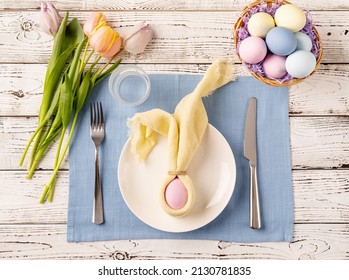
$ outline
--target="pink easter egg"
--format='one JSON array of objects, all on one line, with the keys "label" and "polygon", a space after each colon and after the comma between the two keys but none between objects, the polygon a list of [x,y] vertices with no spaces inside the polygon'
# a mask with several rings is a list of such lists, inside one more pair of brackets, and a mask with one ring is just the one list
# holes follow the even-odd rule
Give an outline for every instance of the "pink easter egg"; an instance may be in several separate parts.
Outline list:
[{"label": "pink easter egg", "polygon": [[263,62],[263,68],[265,73],[267,77],[277,79],[283,77],[286,73],[286,66],[285,68],[286,61],[286,57],[273,54],[269,54],[265,59]]},{"label": "pink easter egg", "polygon": [[173,209],[177,210],[182,208],[186,205],[188,198],[188,194],[187,190],[182,182],[177,178],[170,182],[166,188],[165,193],[165,199],[168,206]]},{"label": "pink easter egg", "polygon": [[265,41],[259,37],[254,36],[250,36],[242,41],[240,44],[239,49],[239,54],[243,61],[247,63],[254,64],[261,62],[265,57],[267,53],[267,49]]}]

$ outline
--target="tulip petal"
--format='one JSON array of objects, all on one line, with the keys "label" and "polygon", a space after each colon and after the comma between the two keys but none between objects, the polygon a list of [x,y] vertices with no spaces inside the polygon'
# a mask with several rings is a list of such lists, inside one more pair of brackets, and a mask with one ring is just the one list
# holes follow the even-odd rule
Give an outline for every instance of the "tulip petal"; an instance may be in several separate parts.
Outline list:
[{"label": "tulip petal", "polygon": [[54,36],[57,32],[59,28],[62,19],[57,10],[51,3],[47,2],[42,2],[41,5],[41,10],[39,18],[40,22],[40,26],[45,33],[49,34]]},{"label": "tulip petal", "polygon": [[109,42],[107,42],[107,39],[110,27],[108,26],[103,26],[97,30],[90,38],[90,44],[93,49],[98,52],[105,50]]},{"label": "tulip petal", "polygon": [[101,26],[106,25],[106,18],[103,13],[99,12],[96,12],[92,14],[86,21],[83,28],[84,32],[87,36],[91,36],[93,32],[97,26]]},{"label": "tulip petal", "polygon": [[143,21],[136,23],[134,26],[125,28],[124,30],[118,30],[118,31],[120,35],[125,41],[127,40],[137,33],[138,31],[147,26],[148,25],[144,22],[146,21]]},{"label": "tulip petal", "polygon": [[144,52],[145,49],[148,43],[153,39],[154,35],[154,32],[148,25],[140,30],[125,42],[124,46],[125,50],[133,54],[138,54]]},{"label": "tulip petal", "polygon": [[109,50],[105,52],[102,52],[99,54],[103,57],[108,58],[112,58],[114,56],[121,50],[122,46],[122,41],[123,41],[121,37],[117,37],[117,38],[114,43],[109,49]]},{"label": "tulip petal", "polygon": [[59,14],[57,9],[49,2],[47,2],[47,8],[51,15],[56,21],[60,21],[61,20],[61,16]]}]

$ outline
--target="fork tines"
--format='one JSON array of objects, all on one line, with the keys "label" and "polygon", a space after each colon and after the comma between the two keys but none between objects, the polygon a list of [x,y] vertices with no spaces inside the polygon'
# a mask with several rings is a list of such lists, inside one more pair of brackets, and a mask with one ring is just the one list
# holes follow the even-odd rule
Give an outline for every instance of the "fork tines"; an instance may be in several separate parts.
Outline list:
[{"label": "fork tines", "polygon": [[90,116],[91,128],[96,129],[101,129],[104,125],[104,121],[103,110],[101,102],[91,102],[90,107]]}]

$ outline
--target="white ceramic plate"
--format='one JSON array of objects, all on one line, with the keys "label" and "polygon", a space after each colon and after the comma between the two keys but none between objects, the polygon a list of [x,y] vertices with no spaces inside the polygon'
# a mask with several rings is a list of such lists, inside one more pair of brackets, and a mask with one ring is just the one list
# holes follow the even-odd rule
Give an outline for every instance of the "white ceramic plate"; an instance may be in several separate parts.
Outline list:
[{"label": "white ceramic plate", "polygon": [[167,153],[168,154],[167,140],[166,137],[160,137],[158,143],[151,152],[145,162],[139,162],[131,152],[130,145],[130,140],[126,143],[120,155],[118,171],[118,177],[120,189],[123,197],[130,210],[141,220],[148,225],[157,229],[169,232],[184,232],[193,230],[201,227],[207,224],[216,218],[224,209],[228,203],[231,197],[235,186],[236,174],[236,168],[234,156],[229,145],[223,135],[213,126],[209,125],[206,131],[201,144],[194,156],[187,171],[194,183],[196,196],[194,206],[187,215],[183,217],[174,217],[169,215],[162,209],[159,198],[161,185],[168,171]]}]

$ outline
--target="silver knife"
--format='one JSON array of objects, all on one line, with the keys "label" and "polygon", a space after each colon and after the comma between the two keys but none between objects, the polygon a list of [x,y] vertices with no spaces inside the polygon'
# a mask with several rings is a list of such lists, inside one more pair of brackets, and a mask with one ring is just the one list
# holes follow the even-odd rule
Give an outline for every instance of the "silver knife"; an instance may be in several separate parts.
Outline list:
[{"label": "silver knife", "polygon": [[257,99],[254,97],[250,99],[246,116],[245,126],[244,141],[244,156],[249,160],[250,172],[250,227],[254,229],[260,229],[261,227],[260,208],[258,188],[257,169],[257,155],[256,132],[256,115]]}]

